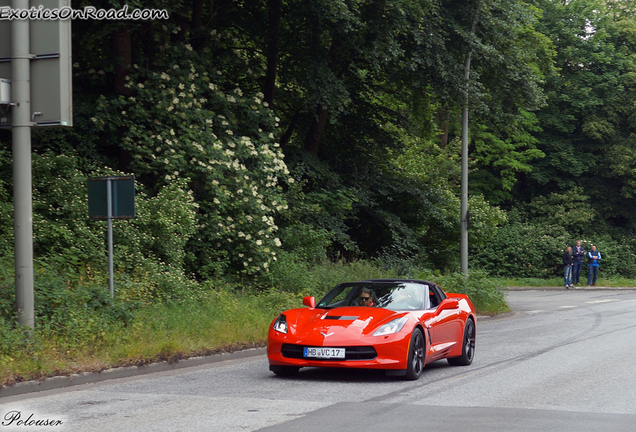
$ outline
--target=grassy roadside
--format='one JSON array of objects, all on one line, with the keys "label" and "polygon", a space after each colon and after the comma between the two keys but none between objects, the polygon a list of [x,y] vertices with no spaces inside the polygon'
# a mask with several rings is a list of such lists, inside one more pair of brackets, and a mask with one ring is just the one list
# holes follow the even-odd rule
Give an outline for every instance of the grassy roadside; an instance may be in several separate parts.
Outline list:
[{"label": "grassy roadside", "polygon": [[61,335],[48,329],[37,329],[30,340],[17,341],[11,353],[0,356],[0,384],[6,385],[25,380],[89,371],[96,372],[114,367],[146,364],[157,361],[173,361],[194,356],[233,351],[250,347],[265,346],[268,325],[281,309],[300,305],[301,301],[296,294],[270,292],[257,295],[218,290],[198,301],[189,303],[155,305],[139,310],[128,325],[113,325],[99,334],[95,334],[79,339]]},{"label": "grassy roadside", "polygon": [[[17,328],[0,334],[0,385],[10,385],[21,381],[88,371],[95,372],[114,367],[146,364],[161,360],[174,361],[193,356],[232,351],[243,348],[265,346],[268,324],[277,314],[286,309],[301,306],[302,296],[311,294],[318,297],[337,282],[369,278],[400,277],[392,271],[384,270],[371,263],[360,262],[351,264],[323,264],[272,275],[271,285],[286,289],[248,289],[221,283],[206,285],[208,289],[195,300],[147,305],[132,312],[132,316],[125,321],[113,320],[97,325],[98,317],[84,316],[74,322],[75,328],[62,331],[55,321],[38,324],[31,338],[27,338]],[[480,313],[491,315],[507,311],[503,290],[500,285],[478,274],[466,279],[460,275],[438,276],[422,273],[407,275],[412,278],[433,280],[448,292],[468,293]]]}]

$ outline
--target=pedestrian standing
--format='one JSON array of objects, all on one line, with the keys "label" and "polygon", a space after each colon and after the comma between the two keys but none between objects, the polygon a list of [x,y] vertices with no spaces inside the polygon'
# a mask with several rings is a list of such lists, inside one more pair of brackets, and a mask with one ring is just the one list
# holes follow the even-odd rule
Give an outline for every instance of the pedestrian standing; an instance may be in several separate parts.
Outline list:
[{"label": "pedestrian standing", "polygon": [[564,274],[564,278],[565,288],[569,290],[569,287],[573,287],[572,280],[573,258],[571,254],[571,250],[572,250],[571,246],[568,246],[565,251],[563,257]]},{"label": "pedestrian standing", "polygon": [[591,249],[588,253],[588,261],[589,269],[587,285],[589,288],[591,285],[596,286],[596,282],[601,258],[600,252],[596,250],[596,246],[592,244]]},{"label": "pedestrian standing", "polygon": [[573,254],[573,275],[572,279],[573,283],[578,285],[579,283],[580,274],[585,255],[585,249],[581,245],[581,240],[577,240],[576,245],[573,249],[572,256]]}]

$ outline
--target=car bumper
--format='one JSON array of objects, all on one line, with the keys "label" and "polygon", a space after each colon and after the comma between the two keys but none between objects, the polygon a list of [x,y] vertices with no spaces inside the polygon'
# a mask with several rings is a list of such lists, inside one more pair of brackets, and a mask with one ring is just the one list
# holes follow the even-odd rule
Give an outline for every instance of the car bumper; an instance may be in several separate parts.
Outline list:
[{"label": "car bumper", "polygon": [[[352,342],[344,340],[330,340],[326,343],[316,340],[299,340],[289,335],[282,334],[270,329],[267,346],[268,361],[270,365],[305,367],[327,367],[350,368],[383,369],[406,369],[410,337],[410,333],[400,332],[393,335],[376,337],[370,336],[361,341]],[[302,351],[304,347],[322,347],[345,348],[348,357],[354,358],[348,359],[329,359],[301,358],[297,355],[290,354],[290,346],[294,347],[293,351],[297,353]],[[375,350],[376,354],[374,358],[367,358],[359,359],[357,353],[362,352],[368,353],[371,346]],[[286,344],[285,350],[283,350],[283,344]],[[349,352],[355,354],[350,356]]]}]

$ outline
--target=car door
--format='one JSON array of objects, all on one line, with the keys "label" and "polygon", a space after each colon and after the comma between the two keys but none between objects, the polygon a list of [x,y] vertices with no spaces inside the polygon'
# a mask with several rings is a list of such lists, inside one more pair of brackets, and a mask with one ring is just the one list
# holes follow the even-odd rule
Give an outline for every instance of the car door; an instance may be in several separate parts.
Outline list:
[{"label": "car door", "polygon": [[427,362],[436,360],[445,357],[450,350],[454,348],[457,343],[461,342],[462,325],[460,315],[460,309],[457,300],[446,297],[445,293],[436,285],[431,282],[428,286],[429,290],[429,309],[431,313],[425,323],[428,334],[430,346],[428,353],[429,358]]}]

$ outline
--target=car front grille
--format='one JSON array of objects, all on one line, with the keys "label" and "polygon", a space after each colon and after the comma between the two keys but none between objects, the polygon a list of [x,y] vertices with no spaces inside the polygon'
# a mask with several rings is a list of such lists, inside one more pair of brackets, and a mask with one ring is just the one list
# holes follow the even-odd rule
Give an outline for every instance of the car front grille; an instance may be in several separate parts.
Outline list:
[{"label": "car front grille", "polygon": [[[333,347],[336,348],[345,348],[345,360],[372,360],[377,357],[377,353],[374,347],[370,346],[348,346],[344,347]],[[304,355],[304,348],[307,347],[311,348],[316,346],[310,346],[291,344],[283,344],[281,352],[284,357],[299,359],[305,359]],[[324,359],[320,358],[321,361],[341,361],[344,359]],[[310,360],[315,358],[306,358]]]}]

